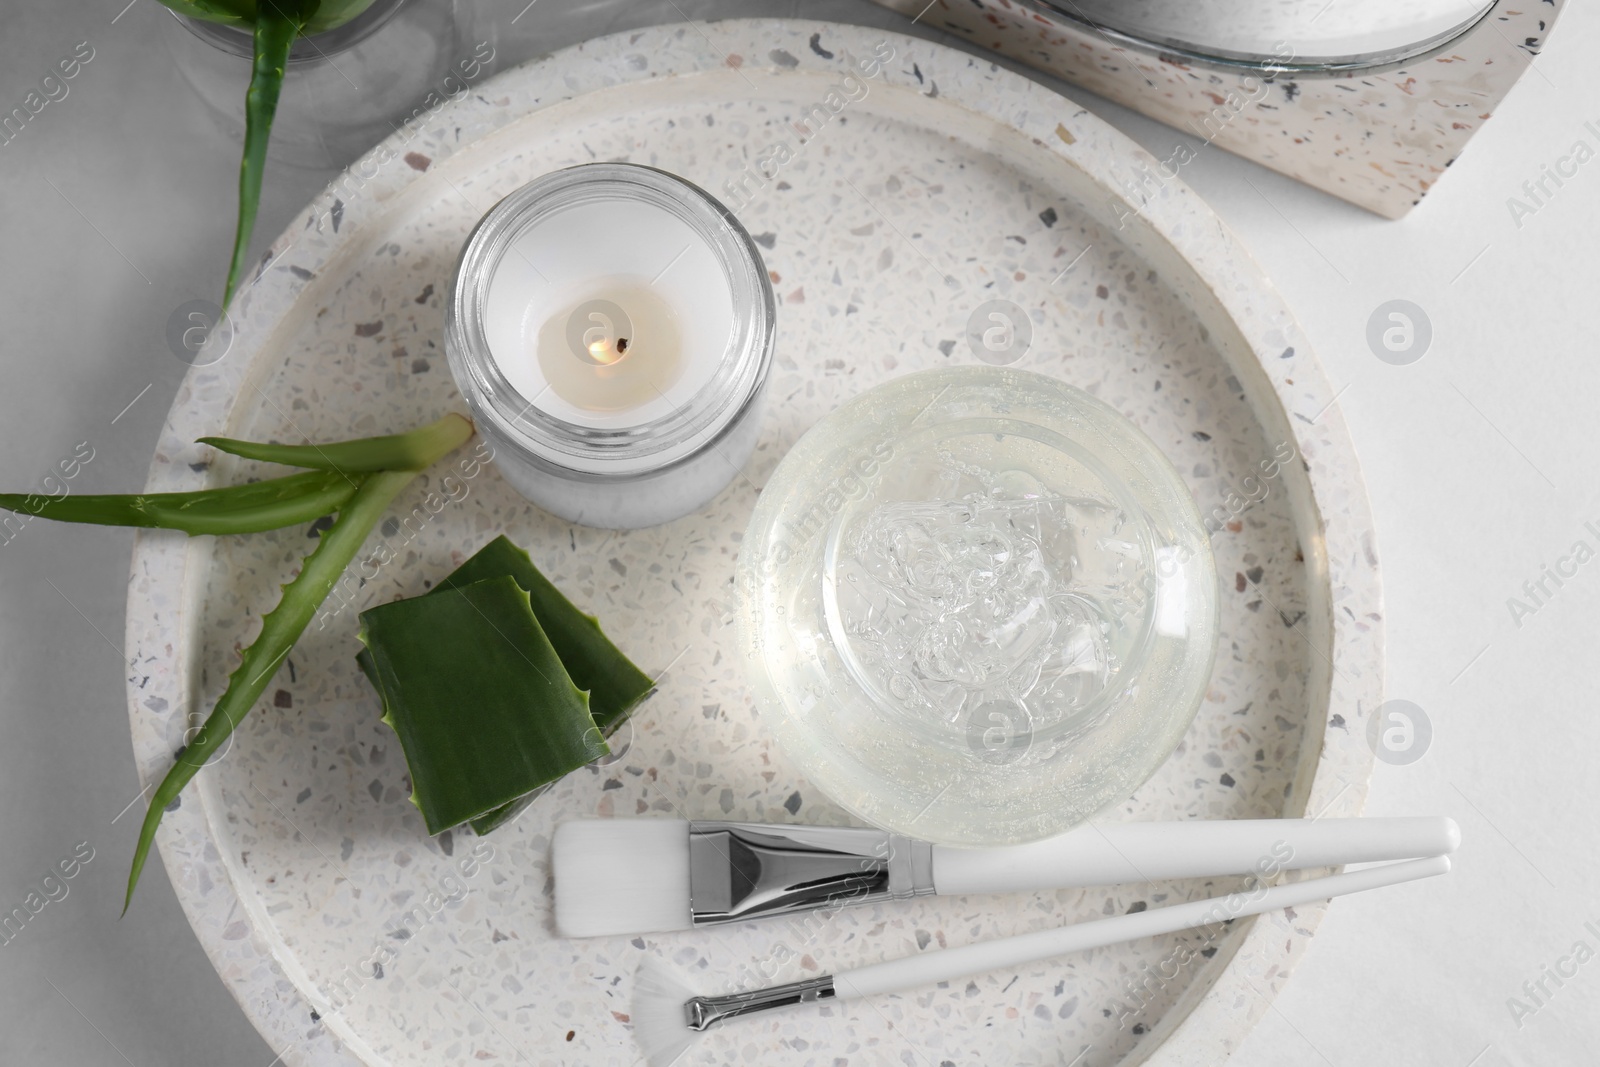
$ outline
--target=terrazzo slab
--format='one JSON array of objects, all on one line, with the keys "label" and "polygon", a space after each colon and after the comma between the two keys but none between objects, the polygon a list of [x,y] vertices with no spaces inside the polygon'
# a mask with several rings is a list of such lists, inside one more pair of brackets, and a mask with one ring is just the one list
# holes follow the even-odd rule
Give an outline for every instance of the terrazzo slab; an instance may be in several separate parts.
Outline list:
[{"label": "terrazzo slab", "polygon": [[[1164,158],[1126,177],[1122,187],[1136,203],[1152,188],[1174,180],[1196,154],[1213,144],[1389,218],[1404,217],[1446,172],[1538,55],[1565,0],[1524,3],[1498,0],[1474,26],[1440,46],[1404,61],[1325,73],[1273,70],[1295,58],[1293,45],[1281,38],[1269,45],[1260,62],[1218,63],[1171,45],[1129,43],[1132,38],[1096,27],[1068,0],[874,0],[909,17],[1058,76],[1172,126],[1187,136]],[[1394,5],[1390,20],[1379,5],[1337,7],[1328,3],[1306,22],[1331,35],[1341,14],[1362,31],[1355,39],[1377,37],[1391,19],[1417,17],[1408,5]],[[1185,24],[1219,24],[1200,4],[1188,4],[1171,18],[1173,34],[1181,39]],[[1271,36],[1265,22],[1253,30],[1263,38]]]},{"label": "terrazzo slab", "polygon": [[[780,299],[779,336],[762,442],[741,475],[703,511],[663,527],[620,533],[569,526],[527,504],[465,448],[416,482],[362,554],[387,546],[393,563],[352,571],[214,766],[202,772],[162,823],[158,846],[188,917],[227,986],[287,1064],[636,1064],[629,1016],[633,974],[646,955],[669,958],[710,993],[1231,891],[1242,882],[1225,879],[977,898],[929,899],[661,937],[565,941],[552,932],[548,844],[558,820],[588,814],[842,823],[847,817],[786,763],[756,717],[735,656],[730,596],[739,540],[760,485],[799,434],[838,403],[901,372],[976,359],[966,340],[969,315],[994,298],[1025,308],[1033,340],[1014,366],[1059,375],[1132,417],[1172,458],[1211,521],[1222,589],[1222,640],[1209,694],[1178,752],[1139,792],[1100,820],[1356,814],[1372,765],[1363,730],[1381,690],[1381,613],[1367,499],[1332,390],[1271,287],[1199,199],[1176,183],[1137,206],[1122,197],[1118,177],[1151,157],[1071,102],[987,62],[907,37],[830,24],[735,21],[656,28],[599,39],[495,78],[401,132],[347,174],[279,239],[237,306],[233,349],[185,379],[151,465],[152,491],[234,482],[264,469],[189,443],[206,433],[300,442],[402,430],[463,406],[441,356],[442,311],[456,255],[472,225],[498,198],[546,170],[604,158],[675,171],[727,200],[757,239]],[[481,840],[464,830],[429,839],[413,806],[398,744],[354,664],[356,615],[365,606],[420,593],[501,531],[529,549],[540,568],[662,683],[636,715],[618,760],[568,776],[513,824]],[[1322,906],[1116,947],[908,994],[748,1021],[710,1034],[691,1063],[819,1064],[1210,1064],[1238,1042],[1283,984],[1323,913]],[[214,541],[144,533],[136,543],[129,595],[130,722],[142,779],[159,779],[311,542],[309,528]]]}]

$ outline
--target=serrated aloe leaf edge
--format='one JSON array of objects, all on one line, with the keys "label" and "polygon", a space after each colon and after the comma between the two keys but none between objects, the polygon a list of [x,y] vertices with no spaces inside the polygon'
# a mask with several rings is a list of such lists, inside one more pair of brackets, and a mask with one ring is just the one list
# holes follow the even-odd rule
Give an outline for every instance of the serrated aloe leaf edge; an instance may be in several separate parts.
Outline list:
[{"label": "serrated aloe leaf edge", "polygon": [[[165,809],[214,754],[253,706],[393,499],[421,472],[414,469],[351,474],[359,486],[303,565],[298,575],[283,587],[282,599],[262,620],[261,632],[242,654],[240,665],[230,676],[228,686],[207,719],[152,794],[141,828],[130,870],[123,908],[125,915]],[[427,435],[437,449],[436,460],[463,444],[473,433],[471,421],[453,413],[413,433]],[[442,425],[450,428],[448,433],[437,432]]]},{"label": "serrated aloe leaf edge", "polygon": [[[601,630],[597,619],[574,606],[537,568],[526,551],[499,534],[425,595],[508,574],[529,594],[533,613],[576,687],[588,691],[590,714],[604,737],[609,739],[637,706],[653,691],[654,683]],[[484,835],[516,818],[547,786],[542,787],[469,821],[475,834]],[[389,698],[373,664],[371,652],[363,646],[355,658],[378,695],[386,716],[390,714]]]}]

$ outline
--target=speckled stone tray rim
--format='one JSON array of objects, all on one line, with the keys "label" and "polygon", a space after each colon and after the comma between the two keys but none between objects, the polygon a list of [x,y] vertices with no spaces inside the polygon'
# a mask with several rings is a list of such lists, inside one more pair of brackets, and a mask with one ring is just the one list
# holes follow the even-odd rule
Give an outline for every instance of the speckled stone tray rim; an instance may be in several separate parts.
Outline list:
[{"label": "speckled stone tray rim", "polygon": [[[337,232],[330,221],[331,188],[276,240],[233,310],[235,336],[226,360],[192,369],[179,390],[151,463],[149,491],[199,489],[209,475],[190,466],[210,458],[193,439],[229,429],[276,366],[263,358],[292,327],[295,307],[312,273],[339,270],[366,225],[380,225],[427,177],[405,157],[414,151],[438,162],[521,117],[598,90],[723,68],[736,56],[745,75],[782,77],[789,65],[768,58],[782,46],[806,68],[840,69],[844,59],[815,56],[804,43],[820,30],[862,55],[887,36],[897,49],[897,63],[882,75],[890,85],[925,94],[921,79],[931,74],[945,103],[1011,127],[1066,160],[1106,195],[1099,211],[1132,211],[1128,243],[1161,267],[1218,340],[1270,440],[1294,442],[1305,462],[1282,475],[1306,555],[1309,608],[1302,633],[1314,652],[1308,694],[1325,711],[1322,744],[1302,747],[1302,763],[1317,768],[1307,791],[1289,798],[1288,809],[1338,817],[1359,814],[1373,763],[1364,728],[1382,693],[1382,619],[1378,567],[1364,482],[1332,388],[1289,312],[1257,265],[1196,195],[1176,181],[1136,205],[1119,193],[1129,167],[1150,167],[1153,158],[1120,133],[1042,86],[942,46],[894,34],[832,24],[761,20],[695,24],[708,47],[699,63],[636,72],[620,58],[681,27],[666,26],[598,38],[504,74],[405,128],[349,168],[361,178],[361,195],[345,203]],[[264,1037],[291,1063],[362,1064],[360,1035],[308,1024],[309,1003],[298,990],[309,978],[283,946],[258,901],[237,891],[249,879],[216,848],[210,825],[222,812],[208,771],[189,788],[189,802],[165,817],[157,843],[189,922],[226,984]],[[203,595],[210,542],[141,534],[134,546],[127,612],[130,728],[141,780],[153,785],[182,738],[166,736],[182,716],[158,716],[145,703],[154,694],[171,694],[174,706],[189,709],[199,688],[193,656],[201,612],[185,609]],[[1230,943],[1234,959],[1211,986],[1193,986],[1128,1061],[1162,1065],[1213,1063],[1231,1051],[1260,1017],[1303,952],[1327,905],[1260,917]],[[186,888],[202,873],[235,891],[203,898]],[[282,263],[293,246],[297,271]],[[981,66],[983,79],[963,75]]]}]

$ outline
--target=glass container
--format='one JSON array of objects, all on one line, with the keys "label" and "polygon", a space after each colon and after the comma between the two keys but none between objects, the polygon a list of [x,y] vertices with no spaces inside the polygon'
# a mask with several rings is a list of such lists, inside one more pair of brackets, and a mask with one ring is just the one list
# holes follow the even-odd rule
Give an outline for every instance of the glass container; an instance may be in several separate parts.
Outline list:
[{"label": "glass container", "polygon": [[920,372],[892,380],[848,402],[816,424],[789,452],[765,486],[742,544],[738,573],[740,638],[762,716],[797,767],[834,800],[871,823],[937,843],[972,846],[1018,843],[1058,834],[1133,792],[1176,747],[1207,689],[1217,637],[1219,596],[1207,531],[1181,477],[1150,439],[1109,406],[1053,378],[999,367],[972,366]]},{"label": "glass container", "polygon": [[632,528],[670,521],[703,507],[739,473],[755,445],[775,334],[775,301],[764,265],[750,236],[729,210],[700,188],[662,170],[626,163],[598,163],[543,175],[504,199],[482,219],[463,250],[447,311],[446,349],[453,374],[505,478],[529,500],[570,521],[609,528]]},{"label": "glass container", "polygon": [[[300,38],[293,44],[273,125],[268,157],[275,161],[303,168],[321,169],[343,167],[408,122],[463,94],[495,69],[494,28],[463,0],[374,0],[369,7],[343,26]],[[245,129],[245,96],[252,68],[253,42],[251,29],[190,18],[169,11],[164,37],[174,65],[206,105],[219,128],[236,144],[242,143]]]}]

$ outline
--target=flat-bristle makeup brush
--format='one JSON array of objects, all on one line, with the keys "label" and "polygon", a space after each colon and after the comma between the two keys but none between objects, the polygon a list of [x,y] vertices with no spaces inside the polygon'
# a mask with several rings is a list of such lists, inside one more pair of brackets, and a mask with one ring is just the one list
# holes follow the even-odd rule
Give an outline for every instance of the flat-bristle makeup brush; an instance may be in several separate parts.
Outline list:
[{"label": "flat-bristle makeup brush", "polygon": [[1431,856],[1453,851],[1460,842],[1457,824],[1445,817],[1188,821],[1087,825],[1057,837],[1025,845],[984,849],[948,848],[877,829],[644,819],[587,819],[564,822],[555,830],[552,848],[556,927],[567,938],[664,932],[832,907],[919,896],[1014,892],[1303,869]]},{"label": "flat-bristle makeup brush", "polygon": [[691,1048],[705,1030],[731,1018],[788,1006],[830,1000],[851,1000],[883,993],[897,992],[995,970],[1015,968],[1070,953],[1310,903],[1324,899],[1446,873],[1451,867],[1447,856],[1394,863],[1250,891],[921,954],[759,990],[711,997],[694,995],[668,964],[650,956],[641,967],[635,983],[632,1017],[633,1029],[650,1067],[669,1067]]}]

